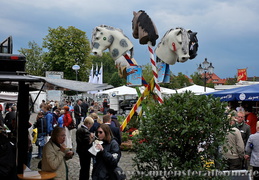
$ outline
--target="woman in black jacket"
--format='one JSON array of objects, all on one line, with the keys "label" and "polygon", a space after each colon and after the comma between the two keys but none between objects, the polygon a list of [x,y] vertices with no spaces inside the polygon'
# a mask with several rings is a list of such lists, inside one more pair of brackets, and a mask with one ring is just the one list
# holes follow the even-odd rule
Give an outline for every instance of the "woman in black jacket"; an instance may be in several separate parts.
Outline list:
[{"label": "woman in black jacket", "polygon": [[112,133],[109,126],[106,124],[102,124],[97,128],[97,133],[99,141],[95,141],[96,149],[101,151],[97,152],[96,158],[96,162],[93,167],[92,178],[92,180],[112,180],[116,179],[115,175],[114,170],[117,166],[121,156],[120,148],[117,142],[113,137]]}]

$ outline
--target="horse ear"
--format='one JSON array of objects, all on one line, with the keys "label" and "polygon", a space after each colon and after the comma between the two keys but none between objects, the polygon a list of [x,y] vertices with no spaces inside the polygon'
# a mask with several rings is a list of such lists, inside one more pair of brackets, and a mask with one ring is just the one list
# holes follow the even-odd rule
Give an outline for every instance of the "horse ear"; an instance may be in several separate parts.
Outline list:
[{"label": "horse ear", "polygon": [[96,31],[100,31],[99,27],[96,27]]},{"label": "horse ear", "polygon": [[133,15],[136,16],[138,14],[134,11],[133,10]]},{"label": "horse ear", "polygon": [[175,32],[176,36],[180,35],[181,33],[181,29],[175,29]]}]

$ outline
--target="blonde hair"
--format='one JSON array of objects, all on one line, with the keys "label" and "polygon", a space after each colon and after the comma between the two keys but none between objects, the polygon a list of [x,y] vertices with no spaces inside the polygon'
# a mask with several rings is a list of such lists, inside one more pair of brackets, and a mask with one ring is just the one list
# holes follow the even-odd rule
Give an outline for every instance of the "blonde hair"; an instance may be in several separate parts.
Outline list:
[{"label": "blonde hair", "polygon": [[90,117],[86,117],[84,121],[84,125],[90,124],[93,125],[94,124],[94,120]]},{"label": "blonde hair", "polygon": [[102,124],[102,121],[96,113],[92,113],[89,115],[93,120],[97,120],[98,123]]}]

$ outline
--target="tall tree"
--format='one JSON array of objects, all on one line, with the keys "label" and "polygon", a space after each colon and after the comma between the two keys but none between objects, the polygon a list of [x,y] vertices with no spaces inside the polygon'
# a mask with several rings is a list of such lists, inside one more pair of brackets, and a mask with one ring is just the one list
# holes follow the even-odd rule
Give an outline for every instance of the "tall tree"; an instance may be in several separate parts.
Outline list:
[{"label": "tall tree", "polygon": [[28,48],[21,48],[21,49],[17,51],[26,56],[26,72],[32,75],[41,76],[45,76],[45,72],[47,68],[48,70],[48,66],[43,60],[44,54],[43,50],[37,43],[33,41],[34,42],[29,41],[28,44]]},{"label": "tall tree", "polygon": [[88,40],[85,32],[78,29],[70,25],[67,29],[60,26],[56,29],[52,28],[49,28],[49,33],[43,40],[43,48],[47,48],[48,52],[44,58],[45,62],[50,65],[50,71],[64,71],[64,79],[75,79],[75,72],[71,67],[76,64],[80,66],[80,70],[78,72],[78,79],[84,81],[88,79],[86,72],[91,66],[91,63],[89,59],[90,49],[89,40]]},{"label": "tall tree", "polygon": [[185,75],[181,72],[179,72],[177,78],[177,80],[180,86],[179,88],[186,87],[186,86],[190,86],[191,84],[187,76]]},{"label": "tall tree", "polygon": [[118,72],[114,72],[111,77],[109,83],[110,84],[115,87],[120,87],[118,86],[126,85],[126,80],[123,78],[119,77]]},{"label": "tall tree", "polygon": [[195,73],[191,75],[191,77],[193,81],[194,84],[203,86],[204,84],[204,79],[201,77],[202,76],[197,73],[199,72],[193,72]]},{"label": "tall tree", "polygon": [[237,81],[237,77],[235,74],[234,78],[226,78],[226,80],[225,84],[228,85],[235,85]]},{"label": "tall tree", "polygon": [[170,75],[170,83],[161,83],[161,86],[164,87],[172,89],[176,89],[183,88],[183,87],[190,86],[191,84],[191,83],[188,78],[187,76],[180,72],[179,72],[177,76],[175,75],[171,72]]}]

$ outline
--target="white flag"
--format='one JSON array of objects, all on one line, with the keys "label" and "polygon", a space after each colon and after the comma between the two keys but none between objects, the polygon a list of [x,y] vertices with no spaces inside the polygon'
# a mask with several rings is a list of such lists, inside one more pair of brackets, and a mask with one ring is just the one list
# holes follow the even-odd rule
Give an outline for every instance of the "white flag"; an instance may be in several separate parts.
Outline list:
[{"label": "white flag", "polygon": [[103,84],[103,65],[101,62],[101,68],[99,69],[98,78],[98,84]]},{"label": "white flag", "polygon": [[94,74],[94,77],[92,83],[96,83],[97,85],[98,81],[98,65],[96,63],[96,70]]},{"label": "white flag", "polygon": [[88,83],[92,83],[93,79],[93,64],[89,75],[89,79]]}]

